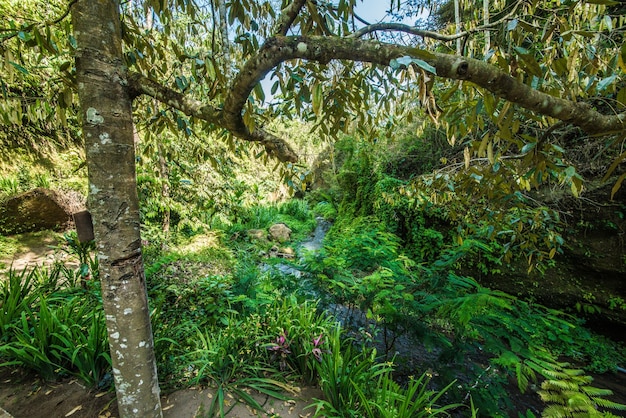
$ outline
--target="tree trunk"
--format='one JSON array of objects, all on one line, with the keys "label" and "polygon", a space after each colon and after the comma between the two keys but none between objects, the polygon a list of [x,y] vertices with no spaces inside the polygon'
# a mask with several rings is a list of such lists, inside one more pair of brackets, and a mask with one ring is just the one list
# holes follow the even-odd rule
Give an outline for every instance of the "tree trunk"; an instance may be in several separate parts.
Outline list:
[{"label": "tree trunk", "polygon": [[221,48],[223,52],[224,60],[224,74],[228,80],[230,76],[231,71],[230,50],[230,43],[228,29],[228,18],[226,10],[226,5],[225,0],[218,0],[219,19],[220,31],[222,40],[221,44]]},{"label": "tree trunk", "polygon": [[[462,31],[461,25],[460,4],[459,5],[460,0],[454,0],[455,18],[455,33],[458,34]],[[462,40],[463,39],[459,38],[456,41],[456,54],[458,55],[462,55]]]},{"label": "tree trunk", "polygon": [[[483,0],[483,23],[486,27],[490,22],[489,1],[490,0]],[[486,57],[490,49],[491,40],[490,39],[490,29],[486,29],[484,32],[485,40],[484,54]]]},{"label": "tree trunk", "polygon": [[72,20],[78,47],[76,53],[77,83],[81,110],[89,180],[89,194],[88,203],[93,219],[102,286],[102,293],[120,417],[162,417],[159,390],[141,251],[140,226],[135,170],[135,161],[131,101],[127,86],[127,72],[122,60],[121,32],[118,0],[100,0],[96,1],[78,1],[73,5]]}]

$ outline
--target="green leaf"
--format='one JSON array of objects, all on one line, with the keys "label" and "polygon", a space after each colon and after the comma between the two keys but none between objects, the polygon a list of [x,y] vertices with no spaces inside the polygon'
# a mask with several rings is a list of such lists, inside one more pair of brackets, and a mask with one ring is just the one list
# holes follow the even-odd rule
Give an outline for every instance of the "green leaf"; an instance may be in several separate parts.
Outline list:
[{"label": "green leaf", "polygon": [[599,82],[598,83],[596,88],[597,92],[600,92],[604,90],[616,80],[617,76],[615,73],[614,75],[607,77],[603,79]]},{"label": "green leaf", "polygon": [[76,49],[77,47],[77,42],[75,38],[71,35],[68,36],[68,41],[70,45],[73,49]]},{"label": "green leaf", "polygon": [[517,27],[518,23],[518,19],[513,19],[507,23],[507,31],[511,31],[515,29]]},{"label": "green leaf", "polygon": [[404,56],[396,59],[397,63],[401,66],[407,67],[413,62],[413,58],[409,56]]},{"label": "green leaf", "polygon": [[538,143],[528,143],[526,144],[525,144],[521,151],[522,154],[525,154],[529,152],[535,148],[537,144]]},{"label": "green leaf", "polygon": [[10,61],[9,62],[10,64],[20,72],[27,75],[29,74],[29,71],[24,67],[14,62]]},{"label": "green leaf", "polygon": [[312,105],[314,113],[319,116],[320,113],[323,107],[323,97],[322,88],[320,83],[316,83],[313,87],[312,96]]},{"label": "green leaf", "polygon": [[23,41],[26,42],[32,39],[32,35],[28,32],[20,31],[18,33],[18,38]]},{"label": "green leaf", "polygon": [[189,85],[186,77],[184,76],[177,76],[175,79],[176,84],[178,88],[182,91],[184,91],[188,86]]},{"label": "green leaf", "polygon": [[623,173],[618,179],[612,188],[611,193],[611,199],[612,201],[615,195],[619,190],[620,189],[623,182],[626,177],[626,173]]},{"label": "green leaf", "polygon": [[611,0],[586,0],[586,3],[593,4],[602,5],[606,5],[611,6],[621,4],[617,1]]},{"label": "green leaf", "polygon": [[421,68],[431,73],[436,75],[437,73],[436,68],[429,64],[425,61],[417,58],[414,58],[412,61]]},{"label": "green leaf", "polygon": [[621,106],[621,107],[625,107],[626,105],[626,88],[621,88],[623,89],[620,89],[617,95],[617,100]]},{"label": "green leaf", "polygon": [[265,95],[263,87],[261,83],[257,83],[257,84],[254,88],[254,92],[256,96],[259,100],[260,102],[264,102],[265,100]]},{"label": "green leaf", "polygon": [[521,55],[527,55],[529,54],[529,50],[525,48],[516,46],[514,48],[517,53]]}]

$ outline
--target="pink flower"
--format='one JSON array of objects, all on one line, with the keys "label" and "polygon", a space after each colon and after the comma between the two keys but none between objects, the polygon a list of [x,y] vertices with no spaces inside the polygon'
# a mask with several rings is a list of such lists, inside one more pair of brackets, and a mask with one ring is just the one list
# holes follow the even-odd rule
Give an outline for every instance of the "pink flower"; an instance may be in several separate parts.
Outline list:
[{"label": "pink flower", "polygon": [[312,353],[317,360],[321,362],[321,360],[322,350],[318,347],[322,344],[323,340],[322,338],[323,334],[321,334],[316,338],[312,340],[314,347],[312,350]]},{"label": "pink flower", "polygon": [[273,351],[280,351],[282,355],[291,353],[289,349],[288,350],[289,344],[289,342],[286,334],[284,330],[277,338],[276,336],[276,340],[273,346],[267,348],[268,350]]}]

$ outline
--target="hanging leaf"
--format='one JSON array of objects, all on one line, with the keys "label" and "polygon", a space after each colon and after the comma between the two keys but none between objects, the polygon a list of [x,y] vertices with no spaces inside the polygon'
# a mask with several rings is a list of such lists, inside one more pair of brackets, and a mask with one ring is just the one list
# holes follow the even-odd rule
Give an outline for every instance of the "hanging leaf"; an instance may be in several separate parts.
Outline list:
[{"label": "hanging leaf", "polygon": [[18,34],[18,38],[23,41],[26,42],[31,40],[32,38],[32,36],[30,32],[19,31]]},{"label": "hanging leaf", "polygon": [[255,87],[254,88],[254,92],[259,101],[262,103],[265,101],[265,95],[263,87],[261,83],[257,83]]},{"label": "hanging leaf", "polygon": [[523,154],[527,154],[528,153],[536,147],[537,143],[535,142],[531,143],[529,143],[525,144],[521,150],[522,155]]},{"label": "hanging leaf", "polygon": [[619,91],[616,98],[621,108],[622,107],[626,107],[626,88],[623,88],[619,90]]},{"label": "hanging leaf", "polygon": [[624,151],[614,160],[607,171],[602,180],[603,182],[608,180],[608,179],[613,172],[622,161],[626,160],[626,151]]},{"label": "hanging leaf", "polygon": [[319,116],[323,107],[323,94],[321,84],[318,82],[316,82],[313,87],[312,94],[312,107],[315,114]]},{"label": "hanging leaf", "polygon": [[75,38],[71,35],[69,35],[68,38],[68,42],[72,49],[76,49],[77,47],[77,42]]},{"label": "hanging leaf", "polygon": [[417,65],[424,70],[436,75],[437,73],[436,68],[429,64],[425,61],[417,58],[413,58],[412,62]]},{"label": "hanging leaf", "polygon": [[599,82],[598,83],[596,88],[597,92],[601,92],[604,90],[616,80],[617,76],[615,73],[614,75],[607,77],[603,79]]},{"label": "hanging leaf", "polygon": [[24,67],[12,61],[9,61],[10,64],[20,72],[27,75],[29,74],[29,71]]},{"label": "hanging leaf", "polygon": [[618,179],[612,188],[611,193],[611,199],[612,201],[614,197],[621,187],[622,182],[626,179],[626,173],[623,173]]}]

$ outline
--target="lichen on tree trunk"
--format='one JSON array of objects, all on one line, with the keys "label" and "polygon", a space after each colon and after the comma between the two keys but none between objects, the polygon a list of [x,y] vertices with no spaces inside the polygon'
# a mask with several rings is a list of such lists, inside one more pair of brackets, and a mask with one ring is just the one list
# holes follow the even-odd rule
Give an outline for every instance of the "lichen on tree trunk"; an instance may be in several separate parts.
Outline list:
[{"label": "lichen on tree trunk", "polygon": [[72,18],[77,43],[76,58],[77,79],[89,176],[89,192],[88,205],[92,214],[102,283],[103,305],[105,313],[120,417],[162,417],[159,390],[141,249],[139,209],[136,182],[131,97],[128,92],[126,70],[122,58],[121,33],[118,1],[112,0],[79,1],[73,5]]}]

